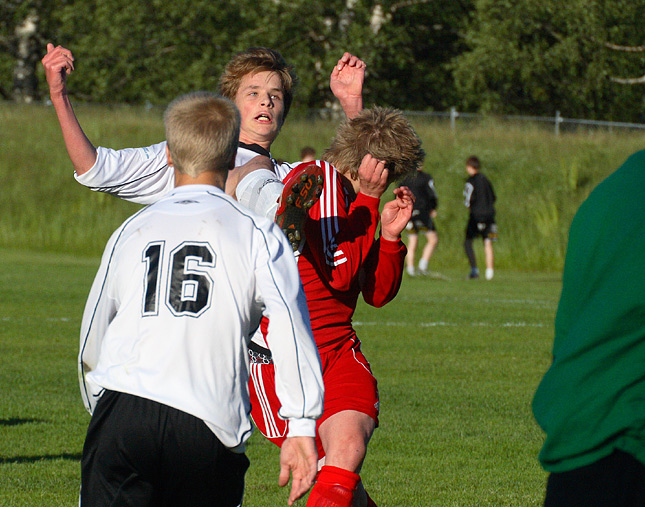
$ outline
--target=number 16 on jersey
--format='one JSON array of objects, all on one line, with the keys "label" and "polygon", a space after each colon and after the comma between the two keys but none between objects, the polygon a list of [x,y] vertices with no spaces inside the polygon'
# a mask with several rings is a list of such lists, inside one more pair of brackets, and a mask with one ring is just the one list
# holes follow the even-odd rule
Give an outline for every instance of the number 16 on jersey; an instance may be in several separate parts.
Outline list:
[{"label": "number 16 on jersey", "polygon": [[166,246],[164,241],[149,243],[144,250],[142,257],[142,262],[146,263],[146,276],[144,282],[143,316],[151,316],[158,315],[160,302],[162,300],[174,316],[184,316],[197,317],[206,311],[211,305],[213,280],[209,272],[216,266],[216,256],[210,244],[205,242],[185,242],[174,249],[166,256],[165,252]]}]

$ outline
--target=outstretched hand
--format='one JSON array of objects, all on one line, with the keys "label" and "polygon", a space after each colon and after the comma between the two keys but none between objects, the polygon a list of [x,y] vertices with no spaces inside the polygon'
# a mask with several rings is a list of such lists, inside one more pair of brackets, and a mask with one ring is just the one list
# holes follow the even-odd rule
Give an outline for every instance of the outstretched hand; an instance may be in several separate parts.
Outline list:
[{"label": "outstretched hand", "polygon": [[386,203],[383,208],[381,215],[381,237],[389,241],[397,241],[400,237],[401,232],[404,230],[412,215],[414,200],[414,196],[407,186],[394,189],[395,199]]},{"label": "outstretched hand", "polygon": [[59,45],[55,47],[52,43],[47,43],[47,53],[41,60],[43,66],[44,66],[46,78],[51,95],[63,94],[66,90],[66,85],[67,77],[74,69],[74,58],[71,51]]},{"label": "outstretched hand", "polygon": [[361,59],[347,52],[338,61],[333,70],[330,77],[330,87],[334,95],[339,101],[346,115],[350,119],[354,118],[362,109],[363,105],[362,94],[366,65]]},{"label": "outstretched hand", "polygon": [[287,485],[291,474],[292,478],[292,485],[288,501],[288,505],[293,505],[293,503],[304,495],[312,486],[316,477],[318,456],[315,444],[313,437],[288,437],[284,442],[281,448],[280,461],[279,487],[283,487]]}]

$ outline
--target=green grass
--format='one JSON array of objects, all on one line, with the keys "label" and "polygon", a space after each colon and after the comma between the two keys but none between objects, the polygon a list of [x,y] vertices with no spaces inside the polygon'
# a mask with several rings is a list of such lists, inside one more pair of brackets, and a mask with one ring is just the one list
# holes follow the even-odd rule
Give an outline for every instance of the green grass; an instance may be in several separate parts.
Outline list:
[{"label": "green grass", "polygon": [[[449,280],[406,277],[397,300],[379,311],[360,304],[355,317],[356,327],[379,382],[382,408],[380,428],[375,432],[362,475],[368,489],[380,506],[540,506],[546,478],[536,459],[543,438],[530,413],[531,397],[550,360],[553,320],[558,296],[568,228],[575,211],[594,186],[643,145],[643,135],[620,132],[577,132],[554,137],[551,131],[496,122],[461,125],[454,133],[444,124],[413,119],[427,154],[425,169],[434,176],[439,194],[439,244],[429,269],[443,273]],[[0,506],[76,506],[79,484],[79,459],[89,417],[82,407],[76,376],[78,336],[83,306],[108,235],[138,207],[76,185],[52,108],[0,103],[0,179],[4,185],[0,197],[0,426]],[[462,203],[465,158],[472,154],[479,155],[498,195],[499,242],[495,245],[496,273],[492,282],[463,280],[468,268],[462,245],[467,214]],[[160,110],[82,106],[76,111],[90,139],[97,144],[117,148],[149,145],[164,138]],[[286,504],[287,492],[277,487],[278,451],[256,433],[247,447],[253,464],[247,476],[246,505],[268,507]],[[302,146],[309,143],[322,153],[335,131],[333,123],[290,118],[272,149],[274,155],[294,162]],[[476,246],[480,263],[483,259],[480,241]]]},{"label": "green grass", "polygon": [[[560,289],[559,275],[497,271],[494,281],[465,281],[463,270],[445,270],[448,281],[405,277],[398,298],[381,310],[359,305],[355,317],[356,329],[379,382],[381,401],[380,426],[373,437],[362,475],[369,491],[381,507],[416,506],[540,506],[546,477],[536,459],[543,437],[530,412],[531,397],[549,362],[554,314]],[[76,366],[79,327],[84,304],[99,258],[4,249],[0,249],[0,351],[0,506],[76,506],[80,473],[79,461],[89,416],[84,410],[77,385]],[[255,433],[247,450],[252,463],[247,478],[245,505],[267,507],[286,505],[287,491],[277,487],[278,450]]]},{"label": "green grass", "polygon": [[[434,176],[439,196],[439,214],[436,220],[440,241],[432,264],[443,269],[466,268],[467,264],[456,264],[456,259],[464,260],[462,245],[467,216],[462,195],[465,178],[464,161],[471,154],[479,155],[498,196],[497,211],[500,239],[496,247],[497,266],[507,270],[561,271],[563,263],[569,224],[579,205],[598,182],[612,172],[632,153],[643,147],[644,134],[621,131],[569,132],[555,138],[551,129],[493,121],[460,124],[454,133],[446,123],[420,120],[416,116],[413,120],[427,153],[425,169]],[[0,247],[92,255],[99,255],[110,234],[137,206],[104,195],[90,192],[73,181],[72,170],[53,109],[47,106],[0,103],[0,180],[4,184],[0,196]],[[81,124],[94,144],[116,148],[144,146],[161,141],[164,136],[160,109],[93,106],[76,107]],[[336,123],[299,117],[294,113],[288,120],[272,149],[274,156],[295,162],[303,145],[313,145],[320,155],[332,138]]]}]

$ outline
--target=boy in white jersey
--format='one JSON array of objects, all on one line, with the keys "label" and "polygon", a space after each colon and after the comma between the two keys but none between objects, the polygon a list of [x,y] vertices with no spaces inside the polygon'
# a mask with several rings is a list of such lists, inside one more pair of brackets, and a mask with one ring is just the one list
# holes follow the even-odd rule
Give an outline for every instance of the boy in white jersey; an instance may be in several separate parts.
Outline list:
[{"label": "boy in white jersey", "polygon": [[[261,200],[265,202],[263,214],[273,219],[282,187],[279,183],[292,169],[292,165],[279,162],[272,158],[269,150],[280,130],[290,109],[297,78],[292,68],[276,50],[256,46],[232,56],[220,78],[219,89],[221,94],[234,102],[242,114],[239,143],[234,169],[230,172],[226,188],[227,193],[235,197],[238,184],[247,173],[242,166],[249,164],[253,158],[261,155],[271,158],[271,171],[266,172],[259,188]],[[92,189],[107,192],[127,200],[145,204],[154,202],[174,188],[173,180],[174,174],[168,167],[165,154],[165,142],[146,147],[117,150],[94,146],[86,136],[75,115],[67,93],[67,76],[74,70],[74,57],[68,49],[48,43],[47,53],[42,60],[50,92],[50,97],[58,118],[67,150],[74,167],[76,180]],[[346,52],[334,68],[330,77],[330,88],[339,101],[348,118],[352,118],[362,110],[362,88],[365,70],[365,62]],[[292,231],[302,225],[304,216],[299,208],[287,218],[296,219],[295,223],[281,223],[290,233],[293,250],[301,248],[300,231]],[[246,181],[243,189],[252,193],[258,188],[253,181]],[[309,176],[310,181],[315,181],[318,174]]]},{"label": "boy in white jersey", "polygon": [[83,399],[92,416],[83,452],[81,505],[209,505],[238,506],[242,503],[243,479],[248,464],[243,445],[250,435],[247,338],[259,324],[262,314],[270,316],[270,332],[277,375],[281,378],[282,415],[294,425],[281,456],[280,484],[285,485],[293,473],[289,505],[306,492],[315,478],[317,458],[314,442],[315,421],[322,413],[323,392],[320,362],[311,333],[306,302],[288,241],[273,223],[246,210],[223,192],[229,168],[233,167],[239,132],[239,113],[229,100],[204,92],[182,96],[171,104],[165,114],[168,160],[174,171],[175,191],[129,218],[110,238],[84,312],[79,357],[79,377]]},{"label": "boy in white jersey", "polygon": [[[94,146],[84,133],[74,113],[67,91],[67,76],[74,71],[74,58],[71,51],[63,47],[47,44],[47,53],[42,60],[50,92],[50,97],[58,118],[67,150],[79,182],[95,190],[106,191],[122,198],[145,204],[154,202],[173,188],[173,172],[166,164],[165,141],[148,147],[117,150]],[[290,66],[277,51],[267,48],[250,48],[233,56],[220,77],[219,92],[234,102],[241,113],[241,127],[235,167],[241,166],[260,154],[271,158],[274,172],[281,180],[292,170],[291,164],[278,162],[270,156],[270,148],[288,115],[297,81],[297,77]],[[346,52],[338,61],[330,76],[330,87],[348,118],[352,118],[362,110],[362,89],[366,63]],[[237,171],[232,171],[226,184],[231,194],[240,178]]]}]

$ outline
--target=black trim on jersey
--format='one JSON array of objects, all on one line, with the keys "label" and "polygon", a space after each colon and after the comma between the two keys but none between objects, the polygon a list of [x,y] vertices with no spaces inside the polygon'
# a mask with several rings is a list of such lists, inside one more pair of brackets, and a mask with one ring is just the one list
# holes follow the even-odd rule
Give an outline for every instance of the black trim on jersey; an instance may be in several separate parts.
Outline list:
[{"label": "black trim on jersey", "polygon": [[[111,193],[106,191],[109,189],[117,189],[125,186],[151,177],[169,168],[168,164],[165,165],[152,173],[144,175],[138,178],[115,185],[111,186],[99,187],[87,187],[92,190],[102,192]],[[132,194],[133,198],[141,195],[139,194]],[[127,199],[127,197],[119,197],[123,199]]]},{"label": "black trim on jersey", "polygon": [[[131,184],[154,176],[161,172],[170,168],[167,163],[164,166],[153,172],[125,182],[110,186],[92,187],[87,187],[92,190],[107,193],[114,193],[114,191]],[[239,147],[249,150],[260,155],[266,156],[270,158],[275,165],[275,162],[269,151],[257,144],[250,144],[239,142]],[[118,197],[125,200],[143,196],[133,193],[129,195],[125,194]]]},{"label": "black trim on jersey", "polygon": [[241,142],[239,142],[239,147],[252,151],[260,155],[263,155],[272,158],[270,152],[261,146],[257,144],[249,144]]},{"label": "black trim on jersey", "polygon": [[248,349],[265,356],[269,359],[272,359],[272,354],[270,350],[254,342],[250,342],[248,345]]}]

